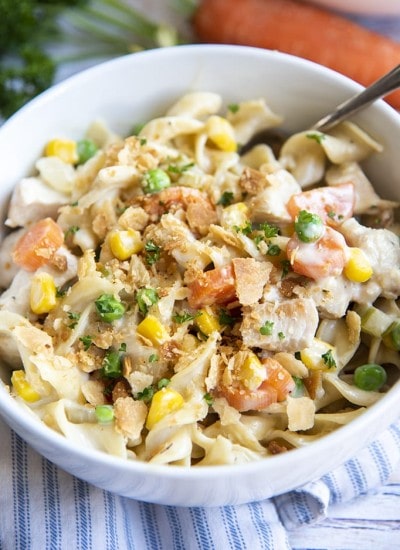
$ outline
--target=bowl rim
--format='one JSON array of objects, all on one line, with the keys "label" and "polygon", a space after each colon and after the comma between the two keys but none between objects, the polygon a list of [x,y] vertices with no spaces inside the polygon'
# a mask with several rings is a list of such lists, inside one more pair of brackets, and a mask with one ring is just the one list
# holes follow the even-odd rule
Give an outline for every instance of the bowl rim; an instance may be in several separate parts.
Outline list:
[{"label": "bowl rim", "polygon": [[[293,466],[316,455],[326,447],[339,447],[345,435],[349,436],[353,432],[368,431],[369,418],[379,416],[394,407],[400,415],[400,401],[398,397],[400,390],[400,380],[377,402],[347,424],[303,447],[294,449],[289,452],[241,464],[216,465],[186,468],[174,465],[162,465],[146,462],[121,458],[96,449],[86,449],[53,430],[32,414],[24,414],[20,404],[7,391],[5,383],[0,379],[0,415],[8,425],[17,431],[21,430],[30,431],[32,441],[38,439],[55,448],[61,453],[65,452],[86,461],[99,463],[104,466],[138,474],[147,473],[164,478],[190,480],[213,479],[223,474],[227,478],[251,471],[253,476],[259,473],[268,474],[269,464],[274,467],[277,462],[282,463],[284,467]],[[171,52],[177,56],[201,52],[221,52],[257,56],[264,61],[274,58],[316,70],[330,78],[333,78],[353,94],[364,87],[347,77],[311,61],[280,52],[247,46],[203,44],[190,44],[151,50],[126,55],[102,62],[69,77],[65,80],[56,84],[35,98],[7,120],[0,128],[0,139],[29,112],[40,107],[60,95],[68,93],[69,90],[101,73],[112,71],[130,64],[135,59],[170,56]],[[373,108],[392,117],[396,113],[400,134],[400,115],[382,99],[376,102]],[[299,480],[299,486],[305,482]]]}]

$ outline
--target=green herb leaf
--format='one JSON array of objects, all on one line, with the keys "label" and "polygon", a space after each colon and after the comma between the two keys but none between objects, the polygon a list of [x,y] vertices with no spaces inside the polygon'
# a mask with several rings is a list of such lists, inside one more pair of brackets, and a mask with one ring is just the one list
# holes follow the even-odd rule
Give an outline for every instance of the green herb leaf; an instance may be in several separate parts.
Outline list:
[{"label": "green herb leaf", "polygon": [[145,244],[145,248],[146,256],[145,258],[148,265],[153,265],[159,260],[161,253],[161,248],[154,243],[154,241],[150,240]]},{"label": "green herb leaf", "polygon": [[333,356],[332,351],[330,348],[326,353],[322,354],[321,356],[325,365],[327,365],[328,368],[332,368],[336,367],[336,362]]},{"label": "green herb leaf", "polygon": [[179,324],[182,324],[193,320],[201,315],[201,311],[194,314],[192,314],[186,311],[184,311],[180,313],[175,313],[172,317],[173,321]]},{"label": "green herb leaf", "polygon": [[87,351],[90,347],[92,343],[93,340],[91,336],[89,335],[85,335],[87,336],[80,337],[79,340],[83,343],[84,347],[84,350]]},{"label": "green herb leaf", "polygon": [[207,392],[203,395],[203,399],[204,399],[208,406],[212,406],[213,402],[213,398],[211,394]]},{"label": "green herb leaf", "polygon": [[153,386],[148,386],[141,391],[137,393],[136,398],[145,402],[146,403],[150,402],[153,397],[154,393],[154,389]]},{"label": "green herb leaf", "polygon": [[234,193],[229,191],[224,191],[226,192],[223,192],[220,198],[217,203],[219,205],[221,205],[225,207],[231,205],[234,199]]},{"label": "green herb leaf", "polygon": [[228,105],[228,109],[232,114],[237,113],[240,107],[240,105],[236,103],[232,104],[230,104]]},{"label": "green herb leaf", "polygon": [[253,230],[252,225],[250,221],[247,221],[245,225],[243,226],[233,226],[234,230],[238,233],[242,233],[242,234],[247,236],[251,234]]},{"label": "green herb leaf", "polygon": [[321,144],[324,139],[326,139],[326,135],[322,133],[318,132],[314,132],[310,133],[307,133],[306,136],[309,139],[315,140],[318,144]]},{"label": "green herb leaf", "polygon": [[238,320],[239,319],[233,316],[225,309],[220,309],[218,313],[218,316],[219,324],[223,326],[228,326],[232,327]]},{"label": "green herb leaf", "polygon": [[81,314],[80,313],[72,312],[68,312],[68,318],[73,321],[73,322],[68,325],[68,327],[72,329],[75,328],[78,323]]},{"label": "green herb leaf", "polygon": [[260,231],[261,229],[264,233],[265,238],[269,238],[276,237],[279,233],[279,228],[275,226],[271,225],[267,223],[263,223],[261,224],[260,225]]}]

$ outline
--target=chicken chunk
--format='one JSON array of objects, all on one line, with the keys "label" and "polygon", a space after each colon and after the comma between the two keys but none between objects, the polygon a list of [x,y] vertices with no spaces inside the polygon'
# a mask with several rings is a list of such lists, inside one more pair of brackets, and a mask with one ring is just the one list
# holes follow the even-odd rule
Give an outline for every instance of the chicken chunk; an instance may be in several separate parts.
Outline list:
[{"label": "chicken chunk", "polygon": [[361,248],[365,253],[370,261],[373,272],[371,282],[377,283],[382,290],[382,295],[390,299],[395,298],[399,295],[400,281],[400,245],[398,236],[392,232],[386,229],[378,229],[370,228],[360,225],[356,219],[352,218],[342,224],[341,231],[350,246]]},{"label": "chicken chunk", "polygon": [[21,180],[15,187],[10,203],[6,225],[10,227],[26,227],[34,222],[47,217],[55,218],[60,207],[66,204],[70,201],[70,197],[51,188],[37,177],[28,177]]},{"label": "chicken chunk", "polygon": [[249,347],[258,347],[262,349],[273,351],[285,351],[294,352],[310,345],[318,326],[318,313],[314,301],[310,299],[297,298],[280,302],[267,302],[245,307],[243,311],[243,321],[240,329],[244,344]]}]

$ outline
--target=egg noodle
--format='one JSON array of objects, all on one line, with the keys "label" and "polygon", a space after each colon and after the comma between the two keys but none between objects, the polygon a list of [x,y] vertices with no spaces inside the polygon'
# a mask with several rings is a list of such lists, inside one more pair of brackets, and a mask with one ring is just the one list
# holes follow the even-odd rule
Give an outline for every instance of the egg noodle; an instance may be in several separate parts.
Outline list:
[{"label": "egg noodle", "polygon": [[1,246],[0,344],[3,360],[10,366],[10,394],[25,408],[74,443],[127,459],[186,466],[244,463],[307,445],[349,422],[381,398],[397,379],[400,343],[400,246],[394,215],[397,203],[379,198],[363,170],[362,161],[383,148],[355,124],[345,121],[327,134],[308,130],[291,136],[277,153],[264,143],[242,149],[257,132],[283,123],[261,98],[226,106],[216,93],[198,92],[184,95],[162,116],[149,121],[125,139],[114,134],[100,121],[93,123],[82,141],[54,135],[35,165],[35,174],[19,181],[12,195],[6,221],[9,232]]}]

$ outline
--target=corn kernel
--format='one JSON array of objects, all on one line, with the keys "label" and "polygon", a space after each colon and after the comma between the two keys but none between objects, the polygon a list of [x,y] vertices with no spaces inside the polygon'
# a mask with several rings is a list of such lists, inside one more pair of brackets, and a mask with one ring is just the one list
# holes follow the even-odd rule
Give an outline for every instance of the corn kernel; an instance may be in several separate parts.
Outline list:
[{"label": "corn kernel", "polygon": [[59,158],[66,163],[71,164],[75,164],[78,162],[79,158],[77,150],[77,144],[75,141],[66,139],[54,139],[49,141],[46,145],[45,150],[45,156],[55,156]]},{"label": "corn kernel", "polygon": [[303,349],[300,353],[301,360],[309,370],[335,371],[337,364],[336,350],[334,346],[324,341],[317,338],[314,338],[311,346]]},{"label": "corn kernel", "polygon": [[130,228],[126,230],[118,230],[114,231],[110,234],[109,241],[110,247],[113,254],[116,258],[122,261],[126,260],[134,254],[136,254],[142,250],[144,246],[139,232]]},{"label": "corn kernel", "polygon": [[21,370],[17,370],[13,372],[11,378],[11,382],[15,391],[17,395],[26,401],[32,403],[37,401],[42,397],[31,385],[26,378],[25,371]]},{"label": "corn kernel", "polygon": [[216,331],[220,332],[221,326],[217,317],[210,308],[205,308],[200,310],[200,316],[196,317],[195,322],[197,326],[204,335],[208,336],[212,333]]},{"label": "corn kernel", "polygon": [[258,358],[254,353],[248,353],[245,358],[238,370],[237,376],[242,382],[245,387],[252,391],[256,389],[265,381],[266,377],[266,368],[262,364]]},{"label": "corn kernel", "polygon": [[57,300],[57,292],[55,283],[53,277],[49,274],[45,272],[34,274],[31,285],[30,292],[30,306],[33,313],[38,314],[48,313],[56,306]]},{"label": "corn kernel", "polygon": [[154,315],[149,315],[141,321],[137,327],[137,333],[143,337],[151,341],[152,345],[160,345],[166,341],[169,336],[167,331],[161,323]]},{"label": "corn kernel", "polygon": [[246,204],[242,202],[239,202],[226,207],[222,210],[221,215],[221,225],[225,228],[239,227],[243,227],[247,224],[248,220],[248,208]]},{"label": "corn kernel", "polygon": [[237,146],[233,127],[226,119],[216,115],[210,116],[206,124],[206,130],[209,140],[216,146],[224,152],[234,152],[237,150]]},{"label": "corn kernel", "polygon": [[184,404],[184,400],[181,394],[171,388],[165,388],[165,387],[154,394],[149,410],[146,423],[146,428],[150,430],[157,423],[169,414],[181,408]]},{"label": "corn kernel", "polygon": [[349,257],[344,268],[344,273],[348,279],[354,282],[365,282],[370,279],[373,273],[373,270],[369,261],[366,255],[362,249],[354,247],[349,247]]}]

